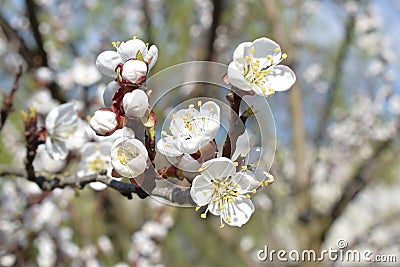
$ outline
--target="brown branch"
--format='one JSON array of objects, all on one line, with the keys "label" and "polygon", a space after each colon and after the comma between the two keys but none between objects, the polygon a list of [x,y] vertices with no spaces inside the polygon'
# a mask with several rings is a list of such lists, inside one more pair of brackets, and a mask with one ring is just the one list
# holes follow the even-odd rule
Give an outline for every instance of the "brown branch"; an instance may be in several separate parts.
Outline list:
[{"label": "brown branch", "polygon": [[234,152],[236,148],[236,143],[237,139],[240,135],[244,133],[244,127],[240,124],[238,119],[239,115],[240,104],[242,100],[242,98],[232,90],[231,90],[226,93],[226,98],[229,103],[231,108],[231,112],[229,120],[229,128],[225,142],[223,148],[222,156],[230,158]]},{"label": "brown branch", "polygon": [[1,131],[9,114],[12,110],[13,101],[16,90],[17,91],[20,78],[22,74],[22,66],[20,66],[18,71],[15,76],[14,83],[10,93],[9,94],[3,101],[3,106],[1,110],[1,118],[0,131]]}]

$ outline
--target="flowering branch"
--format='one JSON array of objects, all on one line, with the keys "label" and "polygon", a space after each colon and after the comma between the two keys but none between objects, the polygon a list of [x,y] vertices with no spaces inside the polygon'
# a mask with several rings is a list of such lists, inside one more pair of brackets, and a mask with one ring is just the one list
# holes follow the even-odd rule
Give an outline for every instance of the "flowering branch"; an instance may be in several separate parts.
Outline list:
[{"label": "flowering branch", "polygon": [[16,73],[14,83],[10,93],[9,94],[3,101],[3,106],[1,110],[1,118],[0,131],[1,131],[9,114],[12,110],[12,106],[15,93],[18,88],[18,84],[21,76],[22,74],[22,68],[20,65],[18,72]]}]

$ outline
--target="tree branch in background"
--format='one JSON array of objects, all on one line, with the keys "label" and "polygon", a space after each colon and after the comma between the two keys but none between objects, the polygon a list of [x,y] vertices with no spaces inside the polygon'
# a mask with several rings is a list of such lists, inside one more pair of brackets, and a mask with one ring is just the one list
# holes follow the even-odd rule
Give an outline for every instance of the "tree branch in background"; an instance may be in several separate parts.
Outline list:
[{"label": "tree branch in background", "polygon": [[318,121],[317,134],[316,132],[315,143],[319,143],[322,141],[324,132],[328,124],[329,118],[330,118],[336,103],[340,94],[340,86],[341,78],[343,74],[345,61],[346,56],[353,41],[355,22],[355,15],[351,14],[346,22],[345,31],[345,37],[341,45],[339,50],[338,55],[334,64],[335,68],[334,68],[332,81],[327,93],[326,103],[323,109],[320,113],[321,115]]},{"label": "tree branch in background", "polygon": [[[32,0],[27,0],[25,1],[26,5],[26,9],[28,17],[30,22],[31,28],[36,44],[40,58],[40,60],[37,65],[46,66],[48,66],[47,54],[45,50],[44,49],[43,42],[41,34],[39,30],[39,23],[36,15],[37,13],[38,8],[34,1]],[[37,57],[33,60],[35,61],[38,60]]]},{"label": "tree branch in background", "polygon": [[[305,145],[306,141],[304,123],[304,118],[302,104],[302,92],[298,83],[295,83],[292,88],[288,93],[289,99],[289,105],[291,116],[293,134],[292,139],[293,150],[295,155],[296,169],[296,187],[300,190],[308,187],[309,181],[307,174],[305,158]],[[284,26],[280,17],[281,11],[276,1],[264,0],[264,5],[267,23],[272,25],[272,34],[281,45],[283,51],[290,55],[284,63],[293,69],[297,69],[295,67],[297,59],[297,50],[289,36],[286,32]],[[295,4],[296,6],[296,13],[295,22],[293,26],[295,33],[300,26],[300,17],[301,1],[297,0]]]},{"label": "tree branch in background", "polygon": [[0,131],[1,131],[9,114],[12,110],[13,101],[16,90],[17,91],[20,78],[22,74],[22,66],[20,66],[18,71],[15,76],[14,83],[12,88],[11,91],[8,96],[4,98],[3,102],[3,106],[1,110],[1,118]]},{"label": "tree branch in background", "polygon": [[0,13],[0,26],[3,30],[5,36],[9,42],[12,42],[17,44],[19,54],[20,54],[30,68],[34,67],[33,59],[34,57],[32,51],[31,52],[24,40],[17,32],[7,21]]},{"label": "tree branch in background", "polygon": [[[369,175],[371,170],[372,169],[377,158],[378,158],[390,147],[393,142],[393,138],[385,141],[378,143],[373,154],[362,164],[357,168],[357,170],[353,176],[347,183],[344,187],[344,192],[331,208],[331,212],[327,214],[325,220],[328,222],[322,227],[321,236],[321,244],[325,239],[329,229],[335,220],[342,215],[348,205],[368,184],[372,180],[374,176]],[[400,131],[400,118],[398,118],[396,128],[398,134]]]},{"label": "tree branch in background", "polygon": [[[41,66],[49,67],[47,53],[44,48],[43,38],[39,30],[39,22],[37,18],[38,7],[34,1],[35,0],[26,0],[26,8],[30,23],[31,28],[35,41],[37,49],[37,52],[33,53],[33,59],[34,67]],[[54,81],[48,85],[48,89],[49,89],[51,93],[53,98],[63,103],[66,101],[65,97],[62,93],[61,89],[57,83]],[[38,58],[39,55],[39,60]]]},{"label": "tree branch in background", "polygon": [[216,30],[219,24],[220,24],[220,20],[222,12],[222,5],[224,1],[222,0],[212,0],[213,6],[212,23],[210,28],[209,31],[207,43],[205,51],[207,52],[205,59],[207,61],[212,61],[214,58],[214,54],[215,50],[214,48],[214,44],[216,37]]}]

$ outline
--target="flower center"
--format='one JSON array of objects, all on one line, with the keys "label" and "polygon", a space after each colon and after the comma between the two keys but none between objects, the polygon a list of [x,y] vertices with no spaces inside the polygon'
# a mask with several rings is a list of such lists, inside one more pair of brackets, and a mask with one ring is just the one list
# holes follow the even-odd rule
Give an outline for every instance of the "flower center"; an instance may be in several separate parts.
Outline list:
[{"label": "flower center", "polygon": [[130,147],[127,147],[125,148],[121,146],[119,148],[118,146],[117,157],[118,159],[122,165],[126,165],[128,164],[126,163],[135,158],[139,155],[137,152],[133,152],[132,154]]},{"label": "flower center", "polygon": [[106,161],[99,156],[96,156],[94,159],[88,162],[88,169],[92,171],[97,173],[105,169],[106,167]]}]

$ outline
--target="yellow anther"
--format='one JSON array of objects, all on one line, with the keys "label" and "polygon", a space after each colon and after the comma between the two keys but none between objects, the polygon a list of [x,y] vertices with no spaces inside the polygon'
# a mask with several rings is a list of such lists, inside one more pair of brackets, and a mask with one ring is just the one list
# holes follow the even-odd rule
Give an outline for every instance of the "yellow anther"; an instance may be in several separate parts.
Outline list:
[{"label": "yellow anther", "polygon": [[203,168],[199,168],[198,171],[200,173],[204,171],[204,169]]},{"label": "yellow anther", "polygon": [[226,226],[223,224],[222,224],[220,225],[220,229],[222,229]]},{"label": "yellow anther", "polygon": [[176,118],[176,114],[174,114],[173,113],[172,118]]},{"label": "yellow anther", "polygon": [[214,111],[214,108],[211,108],[209,109],[211,113]]},{"label": "yellow anther", "polygon": [[118,159],[122,165],[126,165],[127,162],[125,154],[118,153],[117,158],[118,156]]},{"label": "yellow anther", "polygon": [[275,53],[276,51],[276,53],[280,51],[280,49],[279,48],[275,48],[274,51]]},{"label": "yellow anther", "polygon": [[239,186],[238,184],[234,184],[236,185],[234,186],[236,189],[240,187]]},{"label": "yellow anther", "polygon": [[203,213],[199,216],[203,219],[206,219],[207,215],[206,213]]},{"label": "yellow anther", "polygon": [[220,205],[219,208],[221,210],[225,209],[224,208],[224,205]]},{"label": "yellow anther", "polygon": [[272,56],[271,55],[267,55],[266,59],[267,58],[269,60],[271,60]]},{"label": "yellow anther", "polygon": [[236,168],[238,166],[238,162],[233,162],[233,164]]},{"label": "yellow anther", "polygon": [[132,39],[134,40],[138,38],[137,37],[135,34]]},{"label": "yellow anther", "polygon": [[226,222],[230,223],[231,221],[230,217],[228,215],[225,219]]},{"label": "yellow anther", "polygon": [[205,117],[203,117],[205,116],[201,117],[201,119],[204,123],[205,121]]},{"label": "yellow anther", "polygon": [[250,53],[253,54],[255,53],[255,49],[253,45],[250,50]]},{"label": "yellow anther", "polygon": [[245,58],[246,61],[251,61],[251,60],[250,56],[246,55]]},{"label": "yellow anther", "polygon": [[161,131],[161,134],[165,136],[168,135],[166,131]]},{"label": "yellow anther", "polygon": [[228,203],[232,203],[233,202],[233,198],[232,197],[228,199]]},{"label": "yellow anther", "polygon": [[149,45],[149,43],[147,41],[146,44],[147,48]]},{"label": "yellow anther", "polygon": [[243,166],[241,167],[243,171],[247,170],[249,168],[247,166]]},{"label": "yellow anther", "polygon": [[195,105],[191,104],[187,107],[192,108],[194,108],[194,106]]},{"label": "yellow anther", "polygon": [[197,104],[199,107],[202,105],[202,101],[198,101]]},{"label": "yellow anther", "polygon": [[252,192],[252,194],[256,194],[257,190],[255,189],[253,189]]},{"label": "yellow anther", "polygon": [[201,193],[205,196],[207,196],[207,192],[204,191]]},{"label": "yellow anther", "polygon": [[204,162],[201,167],[202,168],[204,169],[206,166],[206,164]]},{"label": "yellow anther", "polygon": [[286,59],[288,55],[285,53],[283,53],[282,56],[283,59]]},{"label": "yellow anther", "polygon": [[246,198],[249,199],[252,197],[248,194],[246,194]]},{"label": "yellow anther", "polygon": [[195,209],[196,213],[200,208],[200,206],[197,206]]}]

